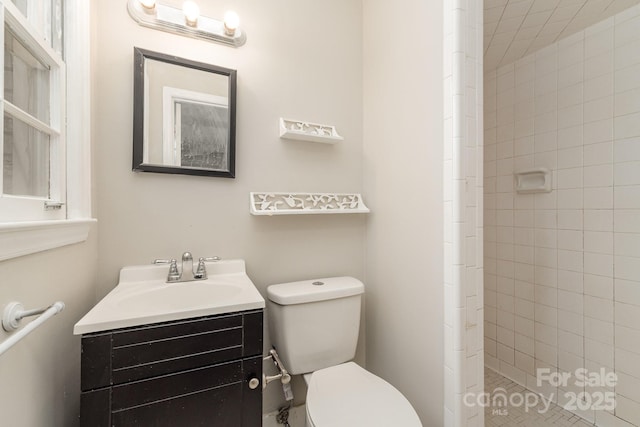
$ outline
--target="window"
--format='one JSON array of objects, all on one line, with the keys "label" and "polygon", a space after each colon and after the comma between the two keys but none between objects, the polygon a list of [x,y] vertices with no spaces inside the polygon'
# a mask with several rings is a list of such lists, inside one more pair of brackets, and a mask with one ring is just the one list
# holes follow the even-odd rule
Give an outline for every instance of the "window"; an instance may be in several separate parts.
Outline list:
[{"label": "window", "polygon": [[[2,58],[4,72],[2,96],[2,152],[3,156],[1,180],[0,221],[62,219],[66,218],[65,199],[66,194],[65,165],[65,140],[62,126],[65,122],[65,64],[60,51],[61,43],[52,39],[61,40],[60,21],[53,18],[56,14],[51,10],[61,8],[60,0],[55,1],[54,7],[49,7],[48,16],[32,11],[35,1],[17,0],[15,6],[11,3],[5,4],[3,41],[4,53]],[[42,0],[42,4],[51,2]]]},{"label": "window", "polygon": [[0,85],[0,108],[3,119],[0,123],[0,144],[2,156],[0,167],[0,260],[76,242],[87,238],[85,231],[79,234],[74,225],[80,224],[88,233],[88,220],[90,216],[89,166],[89,66],[88,28],[89,8],[87,0],[39,0],[0,0],[0,17],[4,25],[1,33],[3,50]]}]

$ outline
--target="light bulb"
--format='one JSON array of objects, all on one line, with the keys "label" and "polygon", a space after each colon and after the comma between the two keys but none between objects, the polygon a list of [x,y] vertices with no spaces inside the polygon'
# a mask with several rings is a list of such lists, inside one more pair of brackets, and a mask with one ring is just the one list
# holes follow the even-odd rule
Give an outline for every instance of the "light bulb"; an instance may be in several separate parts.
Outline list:
[{"label": "light bulb", "polygon": [[156,2],[155,0],[139,0],[139,2],[145,9],[152,10],[155,8]]},{"label": "light bulb", "polygon": [[183,12],[185,16],[186,21],[189,26],[196,26],[200,11],[198,6],[195,2],[191,1],[186,1],[183,5]]},{"label": "light bulb", "polygon": [[225,33],[229,36],[234,36],[236,31],[239,26],[239,17],[237,13],[233,11],[227,11],[224,16],[224,27]]}]

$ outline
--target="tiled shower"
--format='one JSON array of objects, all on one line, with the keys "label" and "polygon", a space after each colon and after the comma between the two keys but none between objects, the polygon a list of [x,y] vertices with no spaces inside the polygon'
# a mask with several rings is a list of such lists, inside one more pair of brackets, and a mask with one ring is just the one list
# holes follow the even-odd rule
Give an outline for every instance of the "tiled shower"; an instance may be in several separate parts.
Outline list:
[{"label": "tiled shower", "polygon": [[[484,74],[484,173],[485,365],[522,385],[556,399],[560,406],[566,402],[565,393],[590,392],[572,385],[556,388],[536,384],[536,370],[542,368],[574,374],[578,368],[617,373],[617,384],[603,390],[615,393],[616,410],[579,410],[580,417],[601,426],[640,426],[640,6],[635,6],[537,52]],[[542,167],[551,171],[552,192],[520,195],[514,189],[514,172]]]}]

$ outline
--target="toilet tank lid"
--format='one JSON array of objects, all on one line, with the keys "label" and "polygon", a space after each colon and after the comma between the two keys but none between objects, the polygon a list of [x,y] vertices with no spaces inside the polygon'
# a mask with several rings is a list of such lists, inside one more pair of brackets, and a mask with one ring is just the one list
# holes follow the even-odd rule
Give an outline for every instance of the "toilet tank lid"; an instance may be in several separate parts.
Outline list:
[{"label": "toilet tank lid", "polygon": [[364,286],[361,281],[352,277],[344,276],[342,277],[336,277],[315,279],[271,285],[267,289],[267,295],[269,300],[280,305],[291,305],[342,298],[362,294],[364,291]]}]

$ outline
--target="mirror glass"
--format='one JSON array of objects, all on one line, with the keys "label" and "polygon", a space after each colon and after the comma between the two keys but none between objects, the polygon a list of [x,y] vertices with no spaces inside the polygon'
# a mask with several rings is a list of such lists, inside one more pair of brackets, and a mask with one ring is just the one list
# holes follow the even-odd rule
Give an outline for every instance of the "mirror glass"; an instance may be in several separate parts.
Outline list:
[{"label": "mirror glass", "polygon": [[230,177],[235,177],[235,103],[236,71],[163,54],[134,48],[134,139],[133,170],[137,171]]}]

